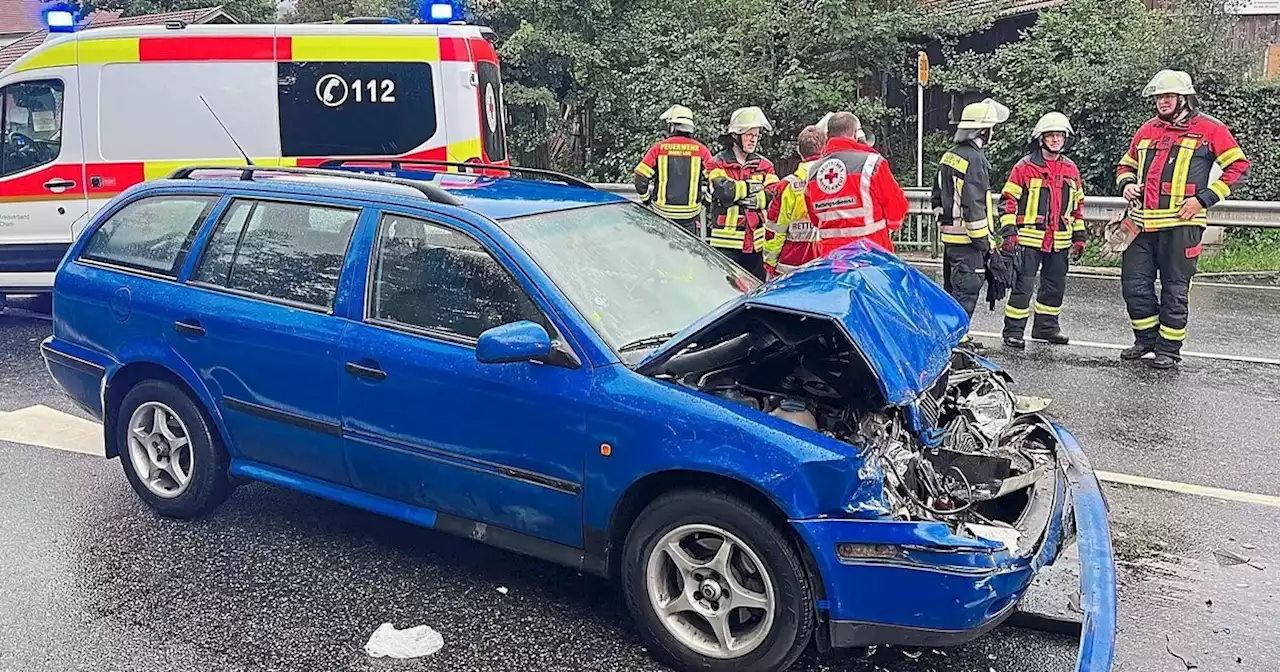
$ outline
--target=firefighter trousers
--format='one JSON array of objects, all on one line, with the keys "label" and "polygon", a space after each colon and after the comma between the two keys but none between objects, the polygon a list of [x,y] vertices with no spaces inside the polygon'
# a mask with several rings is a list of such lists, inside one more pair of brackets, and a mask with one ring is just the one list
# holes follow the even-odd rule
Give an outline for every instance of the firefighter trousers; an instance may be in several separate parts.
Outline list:
[{"label": "firefighter trousers", "polygon": [[699,227],[701,220],[700,215],[695,215],[691,217],[681,218],[669,217],[676,225],[697,237],[703,238],[699,234]]},{"label": "firefighter trousers", "polygon": [[[1018,253],[1017,279],[1006,304],[1003,337],[1020,338],[1024,335],[1026,324],[1033,311],[1031,303],[1034,290],[1035,296],[1032,338],[1040,338],[1058,335],[1060,331],[1059,318],[1062,306],[1069,262],[1069,249],[1051,252],[1023,246]],[[1038,273],[1039,287],[1035,288]]]},{"label": "firefighter trousers", "polygon": [[944,290],[961,304],[968,316],[972,318],[984,283],[985,273],[985,256],[983,250],[972,244],[963,245],[944,243],[943,270]]},{"label": "firefighter trousers", "polygon": [[[1123,295],[1134,333],[1136,345],[1179,359],[1188,321],[1188,297],[1190,281],[1196,272],[1204,229],[1196,224],[1140,233],[1123,252],[1121,278]],[[1161,295],[1157,298],[1154,285],[1158,274],[1161,285]]]},{"label": "firefighter trousers", "polygon": [[716,248],[731,260],[759,279],[763,281],[767,279],[765,268],[762,255],[759,250],[749,253],[738,250],[723,248]]}]

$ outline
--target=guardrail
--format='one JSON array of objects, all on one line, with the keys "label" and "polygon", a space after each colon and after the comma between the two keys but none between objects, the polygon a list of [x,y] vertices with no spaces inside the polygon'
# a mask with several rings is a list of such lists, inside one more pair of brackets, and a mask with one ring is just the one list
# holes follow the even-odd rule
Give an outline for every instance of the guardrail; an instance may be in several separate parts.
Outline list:
[{"label": "guardrail", "polygon": [[[1253,201],[1228,199],[1208,209],[1208,223],[1212,226],[1280,229],[1280,201]],[[910,249],[930,249],[936,256],[938,249],[937,228],[934,224],[929,190],[920,188],[905,188],[910,208],[910,218],[898,235],[895,245]],[[1127,204],[1123,198],[1107,196],[1086,196],[1084,203],[1084,218],[1087,224],[1104,224],[1125,210]],[[602,183],[592,185],[599,189],[623,195],[633,200],[640,200],[631,184]],[[998,202],[999,194],[992,194],[992,203]]]}]

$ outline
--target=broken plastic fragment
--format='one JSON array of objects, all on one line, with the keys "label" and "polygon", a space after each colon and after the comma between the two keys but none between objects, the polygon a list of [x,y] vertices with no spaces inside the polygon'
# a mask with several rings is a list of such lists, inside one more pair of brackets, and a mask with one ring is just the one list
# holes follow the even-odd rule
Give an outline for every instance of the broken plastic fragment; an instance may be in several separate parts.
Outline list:
[{"label": "broken plastic fragment", "polygon": [[903,655],[911,659],[919,659],[923,655],[923,651],[907,651],[903,650]]},{"label": "broken plastic fragment", "polygon": [[1020,414],[1029,413],[1033,413],[1042,411],[1050,405],[1052,400],[1049,398],[1033,396],[1015,395],[1015,411]]},{"label": "broken plastic fragment", "polygon": [[404,630],[397,630],[391,622],[381,624],[371,636],[364,649],[369,656],[377,658],[386,657],[401,659],[415,658],[434,654],[443,647],[443,639],[441,634],[426,625],[415,626]]},{"label": "broken plastic fragment", "polygon": [[509,590],[504,586],[500,586],[498,587],[497,588],[497,592],[504,595],[508,594]]}]

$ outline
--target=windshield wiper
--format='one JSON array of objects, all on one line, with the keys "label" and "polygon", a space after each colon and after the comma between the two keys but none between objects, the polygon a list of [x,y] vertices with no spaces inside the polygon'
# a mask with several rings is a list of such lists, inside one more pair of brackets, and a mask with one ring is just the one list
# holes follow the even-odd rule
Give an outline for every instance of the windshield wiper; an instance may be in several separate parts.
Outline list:
[{"label": "windshield wiper", "polygon": [[635,340],[620,347],[618,351],[623,352],[660,346],[679,332],[670,332],[668,333],[651,336]]}]

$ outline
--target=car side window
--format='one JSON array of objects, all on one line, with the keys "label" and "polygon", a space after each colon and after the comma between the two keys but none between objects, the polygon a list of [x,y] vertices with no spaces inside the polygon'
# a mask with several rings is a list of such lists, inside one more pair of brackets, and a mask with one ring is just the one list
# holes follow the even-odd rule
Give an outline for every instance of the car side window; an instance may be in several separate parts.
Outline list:
[{"label": "car side window", "polygon": [[0,90],[0,177],[8,176],[53,162],[59,156],[61,148],[63,112],[63,83],[58,80],[38,80],[11,84]]},{"label": "car side window", "polygon": [[371,291],[369,317],[377,321],[403,325],[475,339],[487,329],[522,320],[536,322],[551,331],[549,323],[510,273],[479,242],[459,232],[418,219],[388,214],[380,223]]},{"label": "car side window", "polygon": [[315,204],[238,199],[227,210],[210,240],[193,277],[194,281],[306,306],[327,310],[331,309],[336,295],[339,277],[359,210]]},{"label": "car side window", "polygon": [[128,204],[115,213],[92,234],[80,255],[81,259],[103,262],[175,277],[191,247],[196,232],[218,199],[214,196],[175,195],[145,198]]}]

